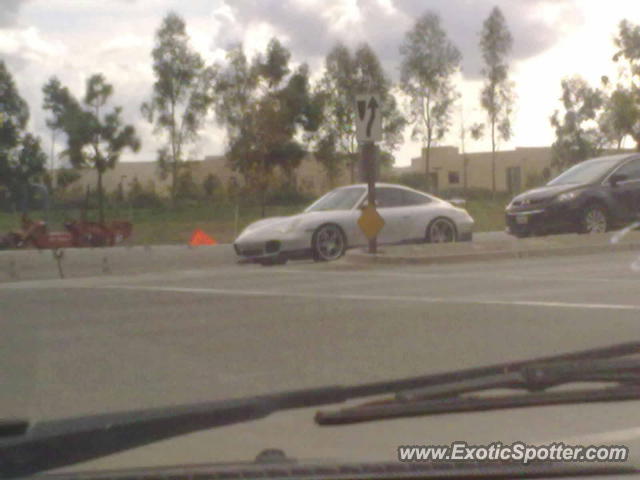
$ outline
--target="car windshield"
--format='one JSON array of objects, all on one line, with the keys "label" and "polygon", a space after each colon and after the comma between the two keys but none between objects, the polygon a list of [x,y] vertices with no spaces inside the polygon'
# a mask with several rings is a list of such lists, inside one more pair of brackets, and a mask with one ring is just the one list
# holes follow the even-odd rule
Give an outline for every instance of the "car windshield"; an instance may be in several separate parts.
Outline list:
[{"label": "car windshield", "polygon": [[350,210],[354,208],[362,197],[366,189],[359,187],[352,187],[350,188],[343,188],[337,189],[328,193],[309,206],[305,211],[309,212],[331,210]]},{"label": "car windshield", "polygon": [[[640,0],[0,0],[0,477],[41,478],[40,471],[108,471],[93,477],[136,480],[141,471],[110,473],[124,468],[172,467],[144,478],[276,478],[306,474],[305,462],[348,461],[356,466],[315,471],[314,478],[411,475],[441,462],[401,459],[399,446],[450,446],[457,441],[484,448],[496,443],[604,445],[628,445],[640,462],[640,367],[627,358],[548,369],[539,362],[517,369],[522,361],[640,341]],[[253,462],[258,455],[274,469],[268,473],[245,470],[216,475],[184,466]],[[446,463],[435,477],[477,478]],[[503,478],[540,477],[518,461],[521,475],[495,474]],[[393,469],[359,467],[371,461],[392,462]],[[466,468],[485,467],[484,459],[472,456]]]},{"label": "car windshield", "polygon": [[592,183],[598,180],[616,165],[621,159],[613,157],[611,158],[588,160],[578,164],[570,168],[548,183],[549,186],[571,184],[587,184]]}]

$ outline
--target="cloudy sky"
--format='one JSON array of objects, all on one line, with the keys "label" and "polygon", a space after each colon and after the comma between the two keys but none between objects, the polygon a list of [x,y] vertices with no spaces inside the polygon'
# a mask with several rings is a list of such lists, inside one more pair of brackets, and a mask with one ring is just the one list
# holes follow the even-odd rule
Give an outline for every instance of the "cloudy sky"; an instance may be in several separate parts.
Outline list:
[{"label": "cloudy sky", "polygon": [[[579,74],[596,84],[603,73],[615,77],[619,70],[610,60],[615,50],[612,43],[619,21],[624,18],[640,24],[640,1],[631,0],[180,0],[0,0],[0,58],[6,62],[31,110],[31,128],[41,135],[47,148],[51,144],[44,123],[41,88],[50,76],[56,75],[78,95],[82,94],[86,77],[101,71],[115,86],[114,102],[124,106],[127,120],[135,124],[143,138],[144,148],[137,156],[128,156],[124,160],[153,160],[160,143],[140,115],[139,106],[150,94],[153,81],[150,58],[155,33],[166,11],[174,10],[185,18],[193,45],[210,62],[220,61],[229,45],[241,41],[250,53],[262,49],[270,37],[277,35],[292,52],[294,61],[308,63],[316,75],[321,71],[324,55],[338,41],[354,46],[366,40],[374,47],[392,78],[397,78],[399,61],[398,48],[405,33],[426,9],[439,12],[450,37],[463,53],[463,67],[459,82],[462,98],[458,106],[458,116],[462,109],[467,125],[484,119],[478,105],[478,93],[481,83],[478,35],[482,22],[495,4],[502,8],[514,38],[511,71],[518,97],[514,140],[502,147],[550,145],[554,138],[547,119],[557,106],[561,77]],[[225,138],[213,121],[203,130],[202,139],[192,153],[196,157],[224,152]],[[410,141],[408,133],[404,146],[396,152],[397,165],[405,165],[419,153],[420,145]],[[488,150],[487,142],[467,142],[467,151]],[[458,130],[456,125],[444,143],[458,145]]]}]

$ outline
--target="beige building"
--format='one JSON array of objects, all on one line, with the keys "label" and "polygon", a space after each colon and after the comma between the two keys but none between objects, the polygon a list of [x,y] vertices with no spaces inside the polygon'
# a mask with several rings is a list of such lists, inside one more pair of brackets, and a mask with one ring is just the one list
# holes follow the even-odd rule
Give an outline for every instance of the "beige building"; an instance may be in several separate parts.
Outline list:
[{"label": "beige building", "polygon": [[[103,184],[106,192],[112,192],[117,190],[121,184],[124,192],[129,190],[136,179],[145,189],[153,184],[156,192],[162,195],[168,195],[171,187],[171,178],[162,179],[156,162],[120,162],[115,169],[107,171],[103,177]],[[225,188],[235,181],[240,186],[243,182],[242,176],[230,169],[224,156],[209,156],[201,161],[189,161],[190,170],[196,184],[201,185],[205,178],[211,173],[217,177]],[[304,159],[294,175],[296,183],[301,191],[316,194],[329,190],[331,186],[328,178],[322,165],[316,161],[314,155],[308,154]],[[79,180],[73,184],[73,188],[80,188],[84,190],[88,186],[93,190],[97,185],[97,173],[93,170],[83,170]],[[350,183],[346,171],[335,182],[336,186]]]},{"label": "beige building", "polygon": [[[488,189],[492,189],[492,152],[486,152],[461,154],[456,147],[431,147],[430,158],[430,167],[431,183],[438,190],[461,189],[466,187]],[[547,147],[527,147],[496,152],[496,190],[502,192],[516,193],[539,181],[544,177],[548,178],[552,174],[551,157],[551,149]],[[425,173],[426,150],[423,150],[421,157],[412,159],[411,166],[408,170],[412,172]]]},{"label": "beige building", "polygon": [[[456,147],[443,146],[431,148],[430,162],[431,182],[437,190],[472,188],[492,189],[492,179],[491,152],[461,154]],[[539,182],[543,177],[551,175],[551,149],[547,147],[532,147],[496,152],[496,187],[498,191],[515,193],[531,186],[532,182]],[[162,195],[169,195],[171,178],[161,179],[156,162],[120,162],[115,169],[107,172],[103,178],[105,191],[110,192],[116,191],[121,183],[124,192],[128,191],[136,178],[144,188],[149,188],[153,183],[156,192]],[[312,194],[320,194],[334,187],[351,183],[348,169],[344,168],[338,178],[331,184],[324,169],[312,154],[308,154],[292,177],[301,191]],[[215,175],[226,189],[233,182],[242,185],[242,176],[230,169],[224,156],[208,156],[204,160],[189,162],[194,181],[200,186],[209,173]],[[412,159],[410,167],[397,167],[392,170],[392,174],[425,173],[425,151],[422,156]],[[95,188],[97,177],[95,170],[86,170],[72,188]]]}]

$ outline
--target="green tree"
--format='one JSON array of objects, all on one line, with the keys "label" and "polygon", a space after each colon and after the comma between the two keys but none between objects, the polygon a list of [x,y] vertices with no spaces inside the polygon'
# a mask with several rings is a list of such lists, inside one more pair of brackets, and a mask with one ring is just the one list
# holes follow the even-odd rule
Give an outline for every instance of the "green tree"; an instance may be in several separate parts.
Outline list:
[{"label": "green tree", "polygon": [[359,147],[356,137],[355,124],[356,116],[355,107],[356,95],[363,93],[377,93],[382,100],[383,132],[383,147],[389,152],[395,150],[403,141],[402,133],[407,121],[399,111],[391,83],[374,51],[366,44],[361,45],[353,54],[344,44],[338,44],[326,55],[324,72],[318,91],[323,101],[324,118],[316,139],[318,151],[324,152],[319,158],[329,176],[335,178],[343,164],[349,169],[352,183],[355,179],[355,167],[357,163]]},{"label": "green tree", "polygon": [[605,96],[603,110],[598,119],[599,128],[606,138],[608,142],[619,150],[621,149],[624,140],[629,134],[633,137],[640,121],[640,110],[634,94],[633,90],[624,86],[619,84],[614,88],[610,85],[608,80],[605,76],[603,79],[603,88],[610,91],[602,92]]},{"label": "green tree", "polygon": [[461,54],[454,44],[450,41],[441,25],[439,15],[428,12],[419,18],[412,29],[405,35],[405,39],[399,50],[402,57],[401,72],[401,89],[410,98],[409,121],[413,125],[412,138],[421,140],[426,153],[425,166],[426,184],[429,185],[430,177],[430,152],[432,143],[441,140],[450,128],[452,119],[452,106],[459,96],[452,81],[452,77],[459,69]]},{"label": "green tree", "polygon": [[184,165],[178,177],[178,181],[176,194],[176,198],[182,200],[196,200],[199,196],[199,188],[194,179],[191,169],[188,165]]},{"label": "green tree", "polygon": [[56,189],[64,190],[80,178],[80,173],[76,169],[68,168],[63,168],[58,171],[56,177]]},{"label": "green tree", "polygon": [[611,95],[607,110],[608,114],[605,118],[604,126],[609,132],[613,131],[624,135],[618,138],[620,146],[625,135],[632,137],[636,144],[636,149],[640,152],[640,27],[624,19],[619,25],[618,34],[614,39],[614,44],[617,50],[612,59],[619,64],[624,62],[629,80],[627,86],[618,84],[616,89]]},{"label": "green tree", "polygon": [[12,76],[4,62],[0,59],[0,149],[6,151],[17,147],[20,143],[23,133],[26,128],[29,118],[29,109],[27,104],[20,96]]},{"label": "green tree", "polygon": [[308,68],[305,63],[292,72],[289,64],[291,55],[276,38],[269,42],[265,55],[258,54],[250,64],[241,46],[228,51],[226,66],[220,70],[217,80],[217,97],[216,108],[217,118],[226,128],[228,141],[227,158],[232,169],[242,174],[248,187],[258,194],[264,216],[267,191],[274,182],[274,173],[277,167],[290,174],[297,168],[305,154],[305,148],[298,138],[316,130],[320,124],[321,112],[318,98],[310,93]]},{"label": "green tree", "polygon": [[0,185],[8,189],[14,199],[23,198],[23,208],[26,208],[28,185],[33,181],[41,177],[45,170],[46,156],[42,150],[39,139],[26,131],[29,115],[28,105],[21,97],[12,76],[4,62],[0,60]]},{"label": "green tree", "polygon": [[[69,102],[73,99],[66,87],[63,87],[59,79],[55,76],[50,78],[48,82],[44,85],[42,89],[44,97],[43,110],[53,110],[65,107],[68,112]],[[55,141],[57,136],[62,130],[61,123],[62,112],[54,112],[52,116],[47,118],[45,122],[51,133],[50,158],[50,163],[52,183],[56,183],[55,178],[56,174],[54,169],[55,155]],[[53,97],[57,100],[52,101]]]},{"label": "green tree", "polygon": [[67,157],[74,168],[90,167],[97,172],[97,189],[99,213],[99,221],[104,223],[104,199],[103,176],[108,169],[114,169],[126,148],[137,153],[141,145],[133,126],[123,124],[121,107],[107,107],[113,92],[113,88],[102,74],[94,74],[87,80],[85,93],[82,103],[75,99],[68,90],[60,85],[54,88],[46,88],[52,85],[51,81],[45,87],[44,107],[52,113],[50,124],[57,126],[65,133],[67,140],[67,148],[62,154]]},{"label": "green tree", "polygon": [[141,110],[144,117],[154,125],[156,134],[163,134],[166,138],[166,145],[158,151],[158,161],[162,174],[171,176],[171,198],[175,201],[180,165],[185,159],[185,148],[196,141],[200,130],[204,123],[213,99],[211,93],[215,76],[215,69],[206,66],[201,56],[191,48],[184,20],[176,13],[168,13],[156,33],[156,44],[152,51],[153,69],[156,78],[151,99],[142,105]]},{"label": "green tree", "polygon": [[318,142],[317,142],[315,154],[317,160],[323,167],[326,173],[329,184],[331,188],[335,188],[338,177],[341,171],[341,165],[345,163],[344,156],[346,155],[336,151],[337,142],[335,136],[335,134],[331,132],[320,138]]},{"label": "green tree", "polygon": [[616,62],[624,60],[628,63],[629,72],[634,78],[636,83],[640,77],[640,26],[633,24],[627,20],[622,20],[619,25],[618,34],[614,39],[614,44],[618,50],[612,59]]},{"label": "green tree", "polygon": [[556,139],[552,146],[552,160],[555,166],[564,167],[572,165],[599,154],[606,142],[606,138],[598,127],[597,120],[605,101],[604,95],[599,89],[591,87],[585,80],[579,77],[573,77],[561,81],[562,91],[561,100],[564,112],[556,110],[550,120],[551,124],[555,131]]},{"label": "green tree", "polygon": [[[484,21],[480,36],[480,45],[484,66],[482,72],[486,79],[480,97],[481,105],[486,112],[492,147],[492,192],[495,196],[496,188],[496,152],[498,142],[502,140],[507,141],[511,138],[512,133],[511,116],[515,99],[515,95],[513,91],[513,83],[509,78],[509,67],[505,60],[512,48],[513,39],[502,13],[498,7],[494,7],[488,18]],[[473,131],[476,138],[483,132],[476,127]]]}]

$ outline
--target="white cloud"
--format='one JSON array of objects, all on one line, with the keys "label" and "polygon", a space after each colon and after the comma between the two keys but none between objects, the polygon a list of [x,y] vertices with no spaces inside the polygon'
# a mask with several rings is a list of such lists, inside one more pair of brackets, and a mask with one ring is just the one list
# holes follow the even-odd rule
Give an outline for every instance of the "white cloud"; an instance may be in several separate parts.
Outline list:
[{"label": "white cloud", "polygon": [[0,54],[20,58],[25,62],[41,63],[52,57],[64,55],[66,49],[63,43],[57,42],[50,42],[44,39],[38,29],[34,27],[30,27],[22,29],[16,28],[0,30]]},{"label": "white cloud", "polygon": [[[467,125],[484,118],[478,103],[480,57],[477,44],[481,23],[495,3],[502,7],[515,39],[512,67],[513,76],[517,83],[518,104],[513,145],[547,145],[554,139],[547,119],[557,104],[561,77],[579,73],[595,83],[603,73],[616,74],[610,59],[614,51],[611,39],[621,17],[640,24],[640,4],[621,0],[529,0],[525,1],[499,0],[474,1],[462,0],[305,0],[105,0],[98,2],[79,2],[75,0],[0,0],[5,8],[0,13],[0,56],[8,63],[22,94],[30,103],[33,129],[46,136],[40,89],[50,76],[56,75],[78,95],[82,95],[86,78],[93,73],[102,72],[115,87],[114,103],[124,106],[127,121],[135,124],[144,140],[143,152],[125,159],[153,160],[162,140],[152,135],[150,126],[141,117],[138,106],[150,96],[153,82],[150,57],[155,32],[167,11],[173,10],[185,17],[193,46],[210,62],[219,61],[230,44],[241,41],[250,53],[263,50],[271,36],[278,35],[292,52],[294,63],[307,62],[313,67],[312,78],[318,78],[324,56],[338,40],[353,46],[367,40],[379,55],[388,73],[396,78],[399,61],[398,47],[406,31],[427,7],[438,11],[450,36],[463,52],[466,81],[460,82]],[[225,142],[221,131],[212,124],[203,129],[202,141],[194,150],[201,155],[222,153]],[[408,140],[396,155],[404,165],[419,152],[420,146]],[[457,145],[459,133],[457,124],[445,140]],[[467,149],[488,149],[487,142],[468,142]]]}]

